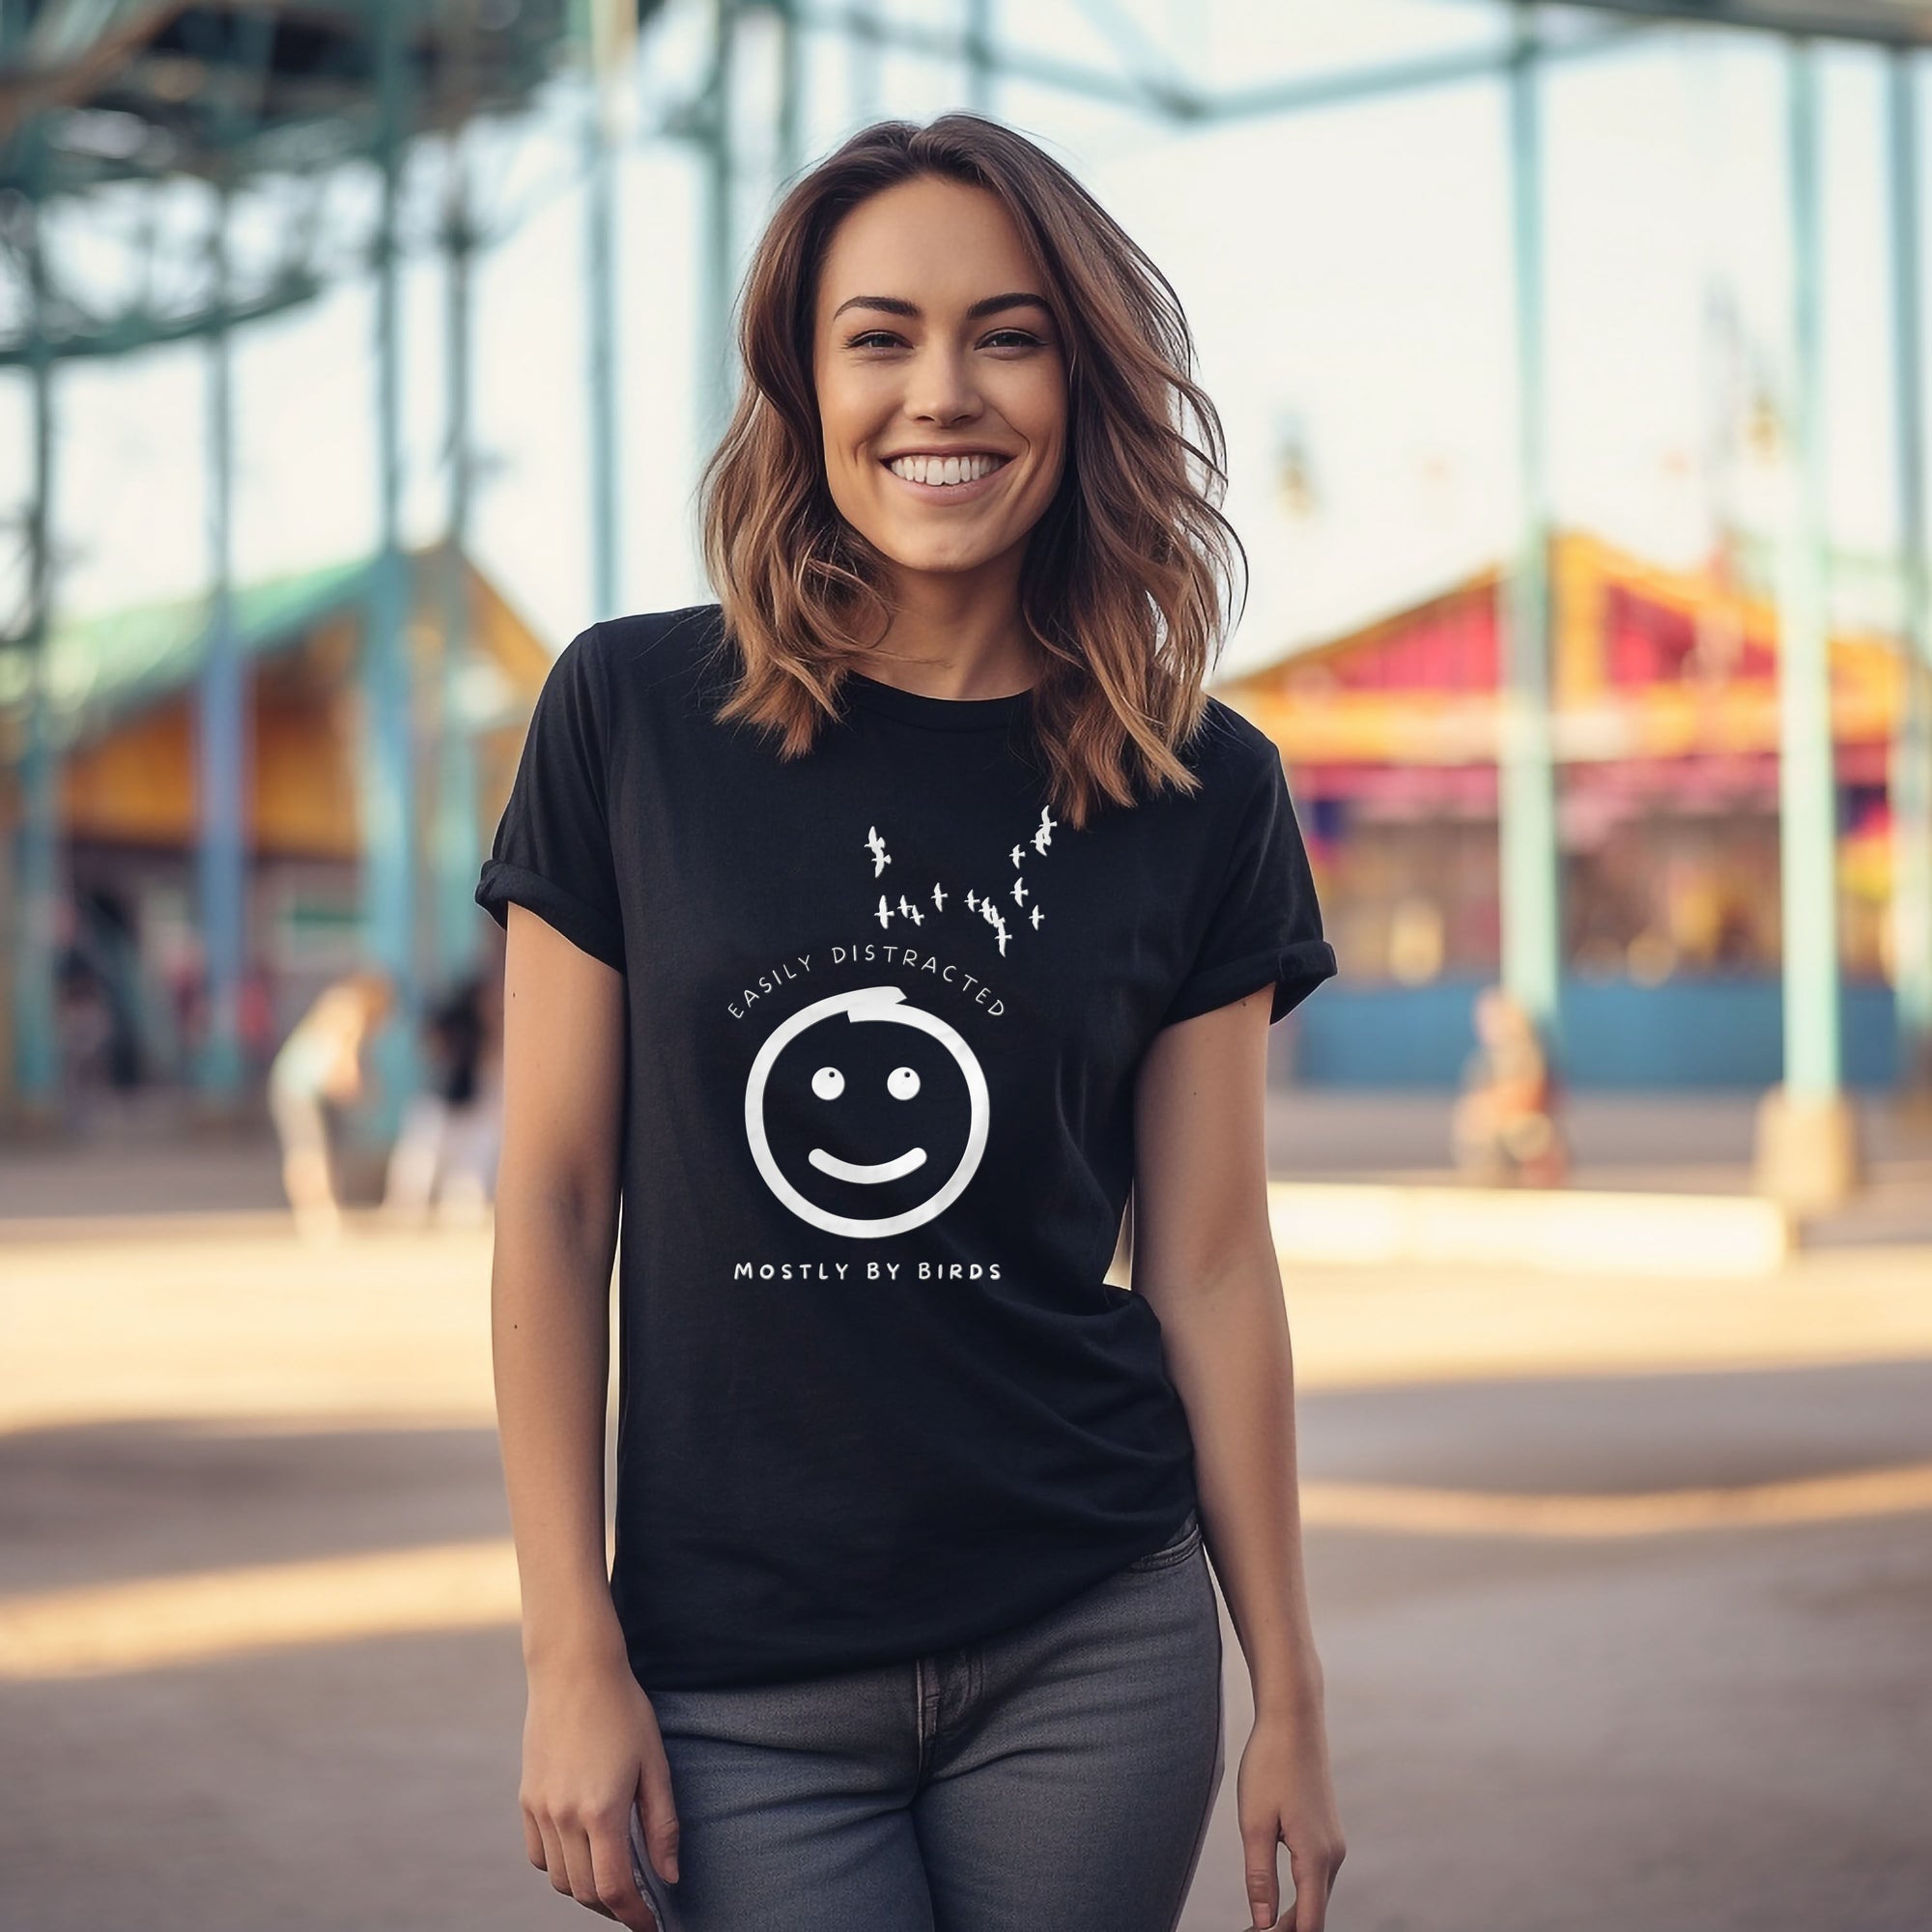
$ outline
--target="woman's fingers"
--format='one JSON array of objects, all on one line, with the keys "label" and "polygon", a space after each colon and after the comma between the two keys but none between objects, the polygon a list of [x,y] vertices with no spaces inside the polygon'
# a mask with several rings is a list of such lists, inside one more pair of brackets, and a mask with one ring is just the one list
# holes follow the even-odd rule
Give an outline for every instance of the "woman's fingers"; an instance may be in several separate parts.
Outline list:
[{"label": "woman's fingers", "polygon": [[656,1872],[669,1884],[678,1883],[679,1824],[671,1789],[668,1766],[661,1747],[647,1764],[637,1803],[637,1809],[650,1861]]},{"label": "woman's fingers", "polygon": [[542,1852],[540,1866],[548,1875],[554,1889],[566,1895],[570,1894],[569,1872],[559,1830],[548,1816],[540,1816],[537,1821]]},{"label": "woman's fingers", "polygon": [[1277,1852],[1279,1831],[1277,1819],[1270,1815],[1264,1821],[1242,1825],[1246,1895],[1250,1903],[1252,1925],[1257,1928],[1273,1928],[1280,1914]]},{"label": "woman's fingers", "polygon": [[627,1804],[621,1812],[601,1816],[589,1825],[588,1836],[595,1903],[592,1907],[637,1932],[658,1932],[659,1919],[640,1888],[636,1874],[631,1822],[635,1807]]},{"label": "woman's fingers", "polygon": [[548,1813],[523,1812],[526,1845],[532,1863],[549,1874],[553,1889],[604,1917],[624,1924],[635,1932],[660,1932],[660,1921],[634,1875],[629,1806],[624,1812],[599,1818],[570,1819]]},{"label": "woman's fingers", "polygon": [[590,1829],[582,1822],[561,1825],[560,1833],[564,1856],[569,1864],[569,1883],[562,1888],[582,1905],[603,1917],[614,1918],[615,1914],[604,1901],[600,1893],[600,1872],[597,1859],[594,1853]]}]

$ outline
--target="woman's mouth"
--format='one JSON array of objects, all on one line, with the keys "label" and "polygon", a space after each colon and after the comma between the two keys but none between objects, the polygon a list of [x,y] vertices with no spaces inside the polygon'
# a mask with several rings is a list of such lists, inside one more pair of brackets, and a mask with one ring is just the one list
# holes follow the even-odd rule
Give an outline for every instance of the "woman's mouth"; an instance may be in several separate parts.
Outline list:
[{"label": "woman's mouth", "polygon": [[1011,464],[1009,457],[980,452],[958,456],[906,455],[884,461],[881,465],[894,478],[924,500],[952,502],[966,500],[984,493],[993,479]]}]

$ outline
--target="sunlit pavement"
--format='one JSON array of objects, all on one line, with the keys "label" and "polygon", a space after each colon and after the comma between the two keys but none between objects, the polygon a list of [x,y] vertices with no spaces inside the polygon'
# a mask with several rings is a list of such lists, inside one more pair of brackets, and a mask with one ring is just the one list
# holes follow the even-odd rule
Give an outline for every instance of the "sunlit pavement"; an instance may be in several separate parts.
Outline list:
[{"label": "sunlit pavement", "polygon": [[[1290,1268],[1311,1574],[1350,1855],[1329,1923],[1338,1928],[1809,1928],[1906,1932],[1932,1920],[1932,1248],[1868,1244],[1811,1253],[1768,1281],[1634,1282],[1467,1270]],[[506,1928],[590,1922],[526,1862],[514,1806],[522,1709],[515,1582],[491,1414],[487,1233],[397,1234],[362,1218],[336,1248],[300,1249],[274,1215],[238,1214],[77,1238],[0,1241],[0,1925],[34,1932],[87,1928]],[[1234,1791],[1248,1721],[1245,1671],[1228,1629],[1228,1774],[1186,1920],[1190,1932],[1244,1924]]]}]

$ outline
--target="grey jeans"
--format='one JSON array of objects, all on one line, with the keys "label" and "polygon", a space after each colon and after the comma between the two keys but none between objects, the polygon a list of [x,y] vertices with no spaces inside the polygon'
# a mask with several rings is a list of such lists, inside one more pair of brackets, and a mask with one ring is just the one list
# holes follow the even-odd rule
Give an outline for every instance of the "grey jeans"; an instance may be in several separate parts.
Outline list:
[{"label": "grey jeans", "polygon": [[668,1887],[641,1857],[634,1812],[634,1864],[668,1932],[1175,1932],[1225,1767],[1221,1621],[1196,1515],[1172,1541],[1041,1618],[993,1638],[908,1661],[793,1684],[653,1692],[680,1825],[679,1884]]}]

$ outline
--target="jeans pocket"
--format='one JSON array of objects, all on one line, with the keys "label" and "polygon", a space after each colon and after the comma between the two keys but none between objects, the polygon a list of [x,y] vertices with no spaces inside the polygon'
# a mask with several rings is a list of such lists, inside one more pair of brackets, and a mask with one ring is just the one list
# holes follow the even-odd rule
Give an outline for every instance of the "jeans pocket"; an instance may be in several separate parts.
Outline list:
[{"label": "jeans pocket", "polygon": [[1179,1530],[1160,1548],[1135,1560],[1126,1567],[1129,1574],[1162,1570],[1185,1560],[1200,1547],[1203,1540],[1203,1531],[1196,1509],[1191,1508]]}]

